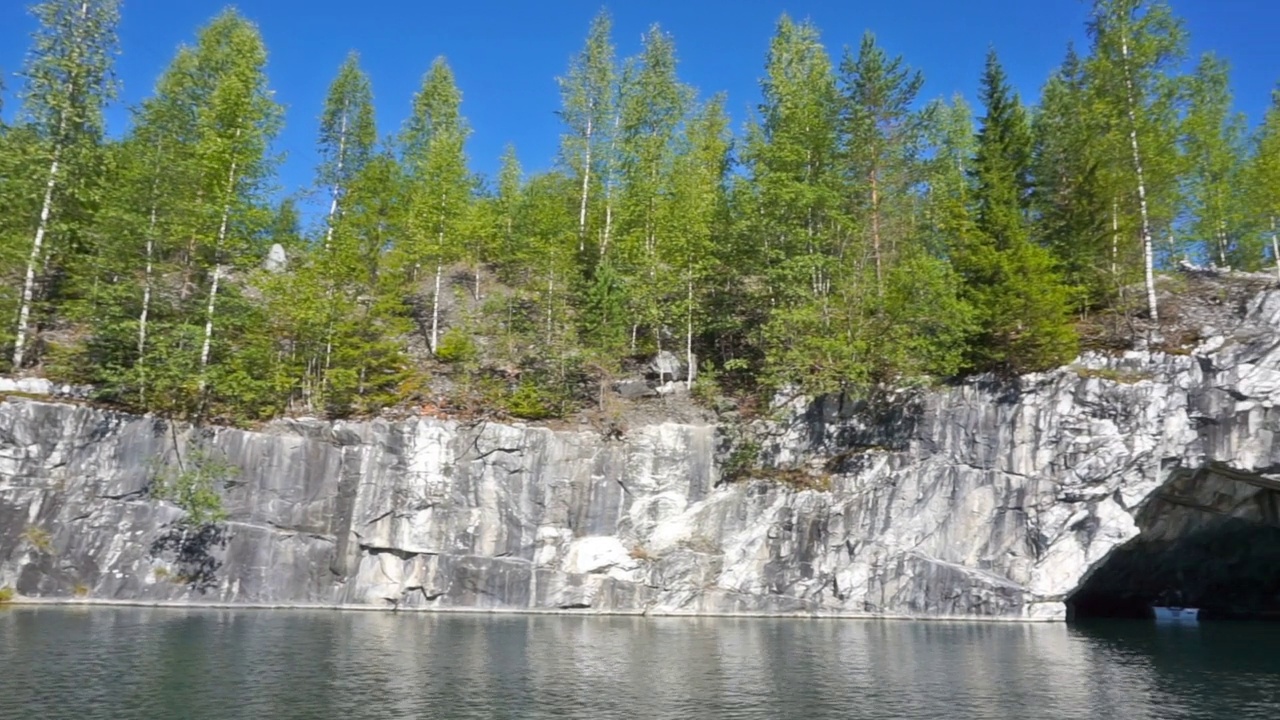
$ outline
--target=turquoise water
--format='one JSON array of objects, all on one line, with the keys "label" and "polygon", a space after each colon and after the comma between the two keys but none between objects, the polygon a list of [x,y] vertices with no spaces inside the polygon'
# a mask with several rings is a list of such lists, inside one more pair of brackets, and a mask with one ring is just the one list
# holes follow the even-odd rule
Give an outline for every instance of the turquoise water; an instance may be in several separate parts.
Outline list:
[{"label": "turquoise water", "polygon": [[376,719],[409,718],[870,718],[1018,718],[1065,719],[1280,718],[1280,626],[1224,623],[1193,628],[1161,628],[1142,622],[1078,626],[837,621],[445,615],[103,608],[0,608],[0,718]]}]

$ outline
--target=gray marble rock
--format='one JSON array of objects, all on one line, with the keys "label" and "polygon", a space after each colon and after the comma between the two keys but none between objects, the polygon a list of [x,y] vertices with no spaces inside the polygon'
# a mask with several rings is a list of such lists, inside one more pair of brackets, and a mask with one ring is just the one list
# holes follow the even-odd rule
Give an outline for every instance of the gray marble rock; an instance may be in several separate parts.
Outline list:
[{"label": "gray marble rock", "polygon": [[[619,440],[593,432],[429,419],[358,422],[280,421],[259,432],[193,429],[90,407],[13,398],[0,402],[0,584],[32,597],[268,604],[348,605],[421,609],[550,610],[710,614],[731,613],[1062,619],[1066,600],[1116,549],[1137,538],[1177,537],[1213,516],[1254,517],[1266,510],[1262,495],[1279,490],[1280,292],[1254,296],[1232,324],[1185,356],[1138,351],[1118,358],[1086,355],[1069,367],[1002,383],[988,378],[880,399],[874,406],[834,398],[793,404],[785,421],[752,425],[766,467],[809,468],[827,489],[799,489],[767,480],[720,482],[727,433],[714,426],[667,423],[634,428]],[[182,531],[181,510],[146,493],[159,468],[199,446],[238,469],[222,492],[230,520],[203,534]]]}]

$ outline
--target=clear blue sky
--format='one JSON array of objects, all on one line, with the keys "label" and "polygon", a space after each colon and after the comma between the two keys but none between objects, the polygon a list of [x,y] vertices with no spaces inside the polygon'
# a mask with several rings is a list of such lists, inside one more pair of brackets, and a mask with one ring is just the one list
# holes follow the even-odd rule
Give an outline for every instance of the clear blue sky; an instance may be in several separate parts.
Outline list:
[{"label": "clear blue sky", "polygon": [[[287,111],[285,128],[275,147],[286,156],[279,175],[280,191],[293,192],[311,183],[316,124],[327,85],[348,50],[358,49],[373,82],[380,128],[384,134],[396,131],[406,115],[414,92],[434,56],[446,55],[455,71],[464,96],[463,109],[475,131],[467,150],[476,170],[493,173],[504,144],[513,141],[527,170],[545,169],[553,164],[560,130],[555,113],[559,100],[556,79],[583,42],[590,19],[604,6],[614,15],[616,41],[623,56],[637,52],[641,33],[656,21],[675,36],[683,78],[706,95],[726,90],[737,128],[758,101],[758,85],[768,41],[781,12],[816,21],[833,56],[871,28],[885,46],[925,73],[927,98],[962,92],[972,100],[986,49],[994,44],[1024,98],[1032,102],[1073,38],[1083,48],[1087,3],[1082,0],[901,0],[874,3],[863,0],[575,0],[242,0],[236,6],[261,27],[270,53],[269,80]],[[1269,101],[1269,92],[1280,77],[1280,53],[1274,39],[1280,24],[1280,3],[1273,0],[1171,0],[1176,13],[1187,21],[1194,53],[1212,49],[1232,61],[1238,106],[1256,123]],[[191,41],[197,28],[224,7],[222,0],[124,0],[118,73],[123,85],[120,103],[108,114],[109,131],[118,134],[128,122],[126,108],[145,98],[179,44]],[[16,77],[34,23],[21,0],[0,0],[0,65],[7,77],[6,117],[16,111]]]}]

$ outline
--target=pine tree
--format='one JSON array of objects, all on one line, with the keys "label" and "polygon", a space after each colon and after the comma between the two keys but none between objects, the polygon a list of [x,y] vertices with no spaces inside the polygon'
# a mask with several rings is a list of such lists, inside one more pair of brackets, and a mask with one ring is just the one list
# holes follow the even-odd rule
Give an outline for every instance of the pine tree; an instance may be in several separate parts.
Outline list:
[{"label": "pine tree", "polygon": [[921,139],[921,118],[912,108],[923,84],[923,75],[907,67],[901,57],[890,58],[871,32],[866,32],[855,58],[847,49],[841,64],[843,153],[848,164],[849,184],[857,188],[853,214],[866,219],[870,237],[870,249],[874,263],[877,295],[883,294],[885,275],[902,231],[885,236],[891,218],[903,222],[912,198],[911,187],[916,179],[913,168]]},{"label": "pine tree", "polygon": [[31,317],[41,276],[48,276],[50,249],[45,245],[56,215],[75,203],[88,201],[76,193],[94,182],[93,154],[103,132],[102,108],[115,94],[111,66],[117,43],[116,29],[119,19],[119,0],[47,0],[31,8],[40,25],[22,73],[27,82],[23,92],[23,112],[39,140],[39,152],[45,166],[43,195],[27,258],[12,355],[13,369],[21,369],[28,358]]}]

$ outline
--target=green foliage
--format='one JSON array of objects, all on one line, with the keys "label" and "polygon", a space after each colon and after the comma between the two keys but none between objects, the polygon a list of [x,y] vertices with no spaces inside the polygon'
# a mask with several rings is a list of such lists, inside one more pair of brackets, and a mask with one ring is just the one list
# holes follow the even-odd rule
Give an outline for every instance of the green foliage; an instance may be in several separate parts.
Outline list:
[{"label": "green foliage", "polygon": [[976,208],[975,234],[956,250],[956,265],[966,285],[965,297],[973,309],[978,328],[977,341],[969,350],[974,368],[1021,372],[1043,370],[1066,361],[1075,355],[1077,342],[1070,318],[1070,290],[1061,282],[1049,252],[1029,239],[1028,211],[1032,144],[1027,118],[993,51],[989,54],[981,88],[987,113],[983,119],[974,164]]},{"label": "green foliage", "polygon": [[202,449],[195,449],[188,452],[186,457],[173,466],[167,466],[154,477],[149,488],[150,495],[154,498],[171,502],[185,513],[183,523],[195,528],[222,522],[227,517],[219,490],[229,485],[238,475],[238,468]]},{"label": "green foliage", "polygon": [[0,587],[0,606],[12,602],[16,596],[16,594],[13,588],[7,586],[5,587]]},{"label": "green foliage", "polygon": [[52,536],[45,530],[36,526],[30,526],[23,531],[21,539],[42,554],[53,554]]},{"label": "green foliage", "polygon": [[[724,96],[701,98],[681,78],[675,39],[655,25],[644,34],[636,57],[617,58],[609,15],[600,13],[560,81],[562,137],[556,170],[526,174],[509,146],[491,182],[470,172],[462,90],[444,57],[429,65],[400,134],[380,147],[371,84],[353,52],[336,71],[317,123],[319,161],[312,189],[273,201],[274,138],[283,117],[265,75],[267,52],[257,29],[232,9],[214,16],[175,56],[120,137],[104,137],[101,113],[114,92],[116,0],[45,0],[34,7],[37,25],[15,122],[0,123],[0,316],[0,344],[23,364],[61,381],[95,385],[95,399],[140,411],[244,426],[289,413],[343,417],[439,400],[424,368],[445,362],[454,396],[437,403],[442,412],[504,411],[529,420],[556,417],[591,404],[604,408],[607,381],[658,350],[674,351],[703,370],[690,389],[701,401],[769,392],[854,392],[977,371],[1019,372],[1050,367],[1074,355],[1073,316],[1130,310],[1134,285],[1152,273],[1185,255],[1251,269],[1280,259],[1280,96],[1252,139],[1234,110],[1226,64],[1209,56],[1185,77],[1186,30],[1164,1],[1094,0],[1087,53],[1069,52],[1032,112],[1014,92],[993,52],[983,72],[980,125],[963,97],[922,103],[923,75],[867,34],[836,63],[813,23],[780,17],[764,59],[760,103],[736,139]],[[277,242],[287,251],[285,267],[264,268],[266,253]],[[297,202],[315,196],[321,213],[311,228]]]},{"label": "green foliage", "polygon": [[553,394],[536,382],[531,380],[526,380],[521,382],[505,400],[505,408],[510,415],[517,418],[531,420],[541,420],[560,416],[563,412]]},{"label": "green foliage", "polygon": [[469,364],[475,361],[480,353],[471,333],[463,329],[449,329],[442,337],[439,346],[436,351],[436,358],[442,362],[461,365]]}]

